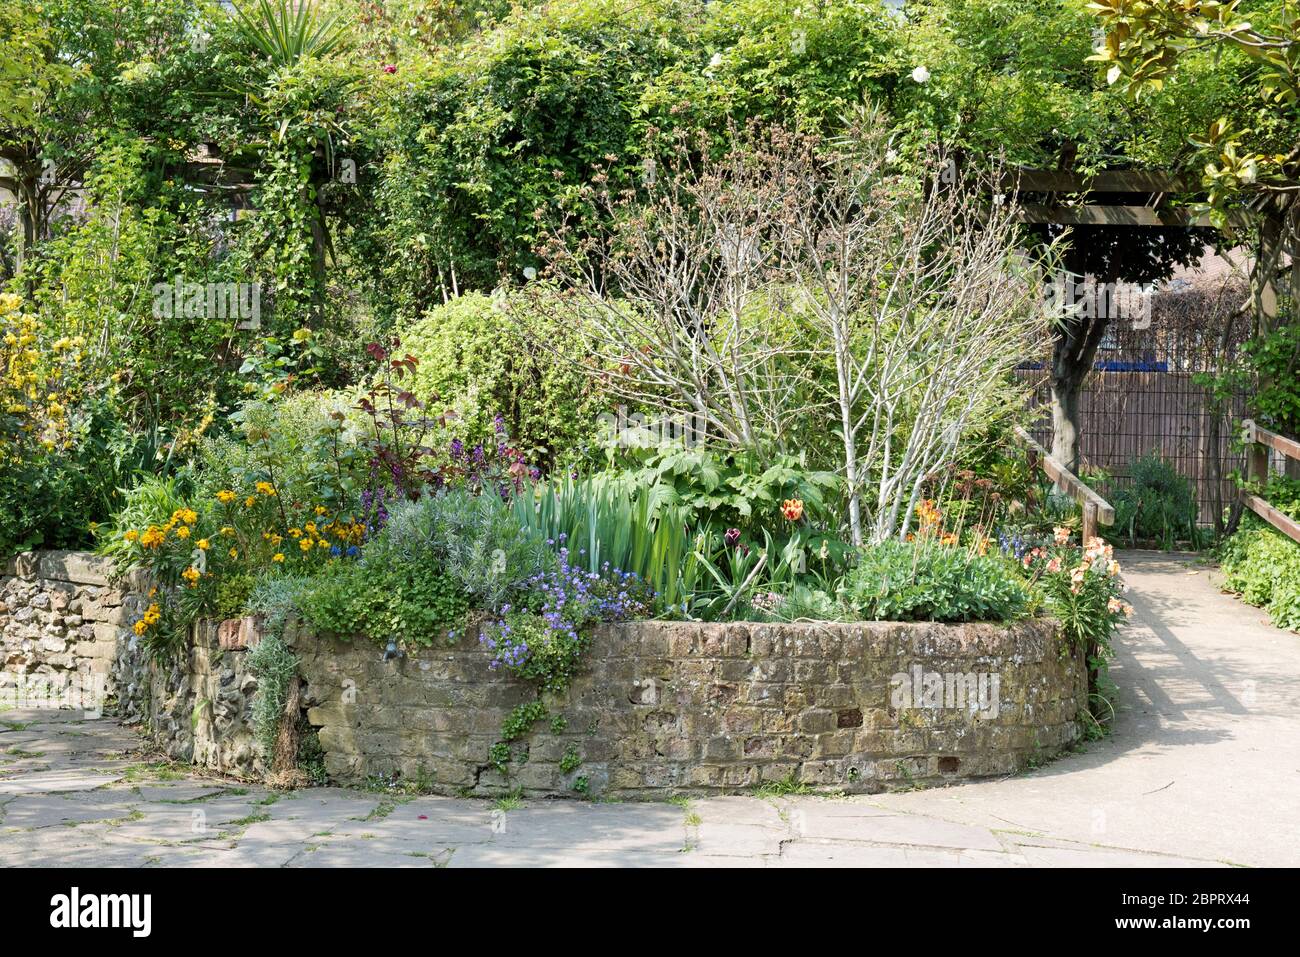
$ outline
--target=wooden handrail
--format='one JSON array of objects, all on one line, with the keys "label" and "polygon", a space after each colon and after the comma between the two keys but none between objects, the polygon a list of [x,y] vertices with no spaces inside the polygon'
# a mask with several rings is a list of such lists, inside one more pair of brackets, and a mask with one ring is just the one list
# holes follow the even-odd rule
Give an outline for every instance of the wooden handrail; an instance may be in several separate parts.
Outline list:
[{"label": "wooden handrail", "polygon": [[[1275,449],[1287,457],[1300,460],[1300,442],[1260,426],[1251,419],[1245,419],[1242,423],[1244,441],[1247,445],[1247,478],[1262,484],[1268,481],[1269,448]],[[1281,512],[1259,496],[1242,489],[1239,494],[1242,504],[1275,528],[1300,544],[1300,522]]]},{"label": "wooden handrail", "polygon": [[1028,448],[1031,454],[1039,457],[1038,466],[1052,479],[1059,490],[1072,496],[1083,508],[1083,538],[1085,542],[1097,535],[1097,525],[1111,526],[1116,518],[1114,508],[1044,448],[1022,427],[1017,426],[1014,431],[1016,435]]},{"label": "wooden handrail", "polygon": [[1279,451],[1285,456],[1289,458],[1300,460],[1300,442],[1260,426],[1251,419],[1245,419],[1242,423],[1244,441],[1248,444],[1261,444]]}]

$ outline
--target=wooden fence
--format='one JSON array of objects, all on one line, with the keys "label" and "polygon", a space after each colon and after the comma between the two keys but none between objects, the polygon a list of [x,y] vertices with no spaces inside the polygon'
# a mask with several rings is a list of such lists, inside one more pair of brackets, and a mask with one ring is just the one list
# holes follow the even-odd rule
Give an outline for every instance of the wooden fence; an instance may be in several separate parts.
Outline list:
[{"label": "wooden fence", "polygon": [[[1257,425],[1253,420],[1247,419],[1242,421],[1244,441],[1248,450],[1247,465],[1247,478],[1262,483],[1268,481],[1270,448],[1286,458],[1300,461],[1300,442],[1286,437]],[[1300,522],[1283,513],[1255,494],[1242,490],[1240,494],[1243,505],[1296,542],[1300,544]]]}]

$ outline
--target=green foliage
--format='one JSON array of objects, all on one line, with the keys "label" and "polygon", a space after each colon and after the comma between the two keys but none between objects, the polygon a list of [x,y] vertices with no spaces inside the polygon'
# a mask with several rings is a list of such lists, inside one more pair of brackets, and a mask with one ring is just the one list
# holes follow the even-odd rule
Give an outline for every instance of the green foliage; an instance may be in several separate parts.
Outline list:
[{"label": "green foliage", "polygon": [[280,494],[290,500],[322,504],[333,512],[355,506],[356,497],[366,484],[368,460],[358,441],[363,426],[347,394],[317,390],[291,391],[273,399],[256,399],[243,402],[231,417],[233,429],[229,433],[204,436],[198,446],[194,464],[200,496],[210,498],[223,489],[246,489],[261,481],[273,481]]},{"label": "green foliage", "polygon": [[402,347],[420,361],[406,385],[427,407],[440,413],[455,411],[451,432],[465,441],[493,434],[495,416],[501,416],[512,444],[523,452],[526,461],[546,467],[594,442],[599,400],[583,362],[589,358],[589,349],[573,325],[559,323],[549,313],[534,306],[531,297],[467,293],[429,311],[422,320],[402,332]]},{"label": "green foliage", "polygon": [[1300,323],[1292,321],[1281,325],[1276,329],[1265,333],[1243,346],[1243,361],[1249,381],[1241,386],[1251,385],[1251,408],[1260,424],[1289,436],[1300,435]]},{"label": "green foliage", "polygon": [[910,543],[891,541],[866,549],[844,581],[840,599],[863,620],[932,621],[949,622],[972,621],[1010,621],[1025,615],[1031,608],[1031,594],[1006,561],[999,558],[974,554],[962,548],[941,546],[932,542]]},{"label": "green foliage", "polygon": [[[1252,518],[1248,518],[1240,529],[1221,544],[1218,554],[1224,576],[1224,587],[1238,594],[1244,601],[1265,609],[1273,623],[1281,628],[1300,631],[1300,546],[1276,530]],[[1290,514],[1300,513],[1300,495],[1290,501]],[[1272,497],[1270,503],[1277,504]]]},{"label": "green foliage", "polygon": [[611,457],[611,464],[619,467],[623,480],[639,488],[654,488],[664,500],[688,509],[695,524],[711,523],[720,527],[738,527],[744,532],[781,524],[781,504],[788,499],[803,502],[804,514],[811,523],[834,522],[834,495],[843,484],[834,473],[809,468],[804,457],[778,455],[768,462],[758,462],[752,455],[719,453],[702,446],[686,447],[670,444],[661,444],[642,449],[629,449]]},{"label": "green foliage", "polygon": [[638,488],[611,478],[600,476],[576,480],[570,477],[537,487],[534,494],[517,497],[513,510],[520,525],[558,547],[568,547],[573,563],[594,573],[606,566],[635,574],[655,592],[663,608],[685,612],[692,604],[696,589],[704,582],[699,533],[689,529],[690,512],[669,504],[671,491],[661,486]]},{"label": "green foliage", "polygon": [[538,531],[525,531],[515,509],[491,493],[475,495],[464,489],[425,495],[415,502],[396,504],[382,533],[365,547],[364,561],[373,568],[418,567],[437,568],[477,608],[491,610],[499,607],[530,578],[554,565],[554,556]]},{"label": "green foliage", "polygon": [[535,723],[547,716],[547,710],[540,698],[518,705],[510,714],[502,725],[501,734],[503,741],[512,741],[520,738],[527,734]]},{"label": "green foliage", "polygon": [[275,67],[291,66],[304,58],[328,56],[344,41],[344,24],[334,17],[320,15],[316,4],[294,4],[286,0],[256,0],[256,4],[234,5],[232,9],[234,27],[242,40]]},{"label": "green foliage", "polygon": [[321,634],[348,639],[360,636],[382,643],[392,640],[430,646],[463,620],[470,608],[470,600],[454,578],[430,565],[375,565],[364,559],[335,563],[308,581],[297,598],[303,621]]},{"label": "green foliage", "polygon": [[255,584],[255,577],[247,572],[237,572],[222,577],[217,583],[215,606],[213,610],[215,617],[225,620],[242,616],[247,605]]},{"label": "green foliage", "polygon": [[258,680],[257,692],[253,701],[252,717],[254,736],[267,756],[273,752],[285,710],[290,681],[297,680],[299,661],[278,636],[266,635],[248,655],[248,666]]},{"label": "green foliage", "polygon": [[116,415],[110,402],[94,400],[83,403],[73,414],[67,447],[45,448],[35,445],[28,447],[19,459],[0,466],[0,557],[34,548],[84,548],[91,542],[95,526],[108,520],[122,503],[121,490],[131,486],[154,463],[157,453],[154,434],[134,432]]},{"label": "green foliage", "polygon": [[1110,496],[1116,511],[1115,523],[1107,531],[1113,535],[1125,535],[1131,544],[1154,541],[1162,548],[1172,548],[1180,541],[1191,541],[1195,547],[1200,538],[1197,526],[1198,508],[1192,483],[1155,453],[1133,460],[1128,467],[1131,484],[1118,488]]}]

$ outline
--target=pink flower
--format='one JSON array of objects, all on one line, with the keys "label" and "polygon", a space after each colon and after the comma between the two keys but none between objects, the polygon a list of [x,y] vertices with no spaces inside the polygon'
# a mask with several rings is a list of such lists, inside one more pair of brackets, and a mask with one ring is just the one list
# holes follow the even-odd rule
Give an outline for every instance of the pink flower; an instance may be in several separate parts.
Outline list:
[{"label": "pink flower", "polygon": [[395,74],[397,71],[397,66],[390,64],[385,64],[382,68],[383,72],[387,74]]}]

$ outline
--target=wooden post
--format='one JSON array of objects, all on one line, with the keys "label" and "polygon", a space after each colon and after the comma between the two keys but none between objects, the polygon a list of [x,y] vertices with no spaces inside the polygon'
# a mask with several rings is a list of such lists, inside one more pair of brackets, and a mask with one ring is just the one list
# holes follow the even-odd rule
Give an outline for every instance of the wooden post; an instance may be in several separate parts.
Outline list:
[{"label": "wooden post", "polygon": [[1085,544],[1093,538],[1098,537],[1098,507],[1096,503],[1090,501],[1083,504],[1083,522],[1082,537]]},{"label": "wooden post", "polygon": [[1243,422],[1243,438],[1247,445],[1247,476],[1249,480],[1265,483],[1268,479],[1269,457],[1269,451],[1266,445],[1258,440],[1255,421],[1246,418]]}]

